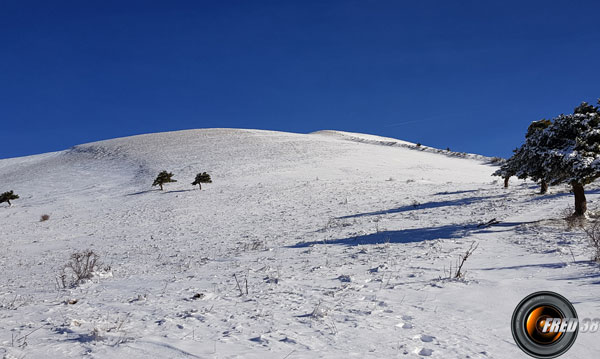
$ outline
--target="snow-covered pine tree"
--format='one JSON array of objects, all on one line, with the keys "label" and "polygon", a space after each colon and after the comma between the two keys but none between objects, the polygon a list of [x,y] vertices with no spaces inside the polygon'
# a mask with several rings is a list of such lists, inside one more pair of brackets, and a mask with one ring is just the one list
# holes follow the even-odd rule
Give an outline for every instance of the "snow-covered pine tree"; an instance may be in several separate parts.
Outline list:
[{"label": "snow-covered pine tree", "polygon": [[543,119],[541,120],[532,122],[527,131],[525,144],[518,148],[512,151],[515,153],[502,165],[500,169],[492,174],[496,176],[501,176],[504,180],[504,188],[508,187],[508,182],[510,177],[515,176],[522,179],[529,177],[541,182],[541,194],[546,193],[548,187],[547,182],[546,175],[540,165],[539,159],[534,158],[535,153],[526,150],[534,146],[539,146],[537,133],[551,125],[551,121]]},{"label": "snow-covered pine tree", "polygon": [[518,178],[523,179],[529,177],[533,180],[540,183],[540,193],[544,194],[548,191],[549,175],[550,175],[544,165],[543,165],[545,158],[540,157],[540,151],[528,150],[533,148],[536,149],[544,148],[546,145],[543,139],[544,134],[543,130],[551,126],[553,123],[549,120],[543,119],[541,120],[532,122],[528,128],[526,139],[521,152],[520,163],[520,168],[518,169],[516,174]]},{"label": "snow-covered pine tree", "polygon": [[11,191],[5,192],[1,194],[0,195],[0,203],[2,203],[7,202],[9,206],[13,206],[12,205],[10,201],[12,200],[19,199],[19,196],[15,194],[14,193],[12,189]]},{"label": "snow-covered pine tree", "polygon": [[176,182],[178,181],[172,178],[174,176],[173,173],[168,172],[163,170],[158,175],[154,181],[152,185],[153,186],[160,186],[160,190],[163,190],[163,185],[166,183],[172,182]]},{"label": "snow-covered pine tree", "polygon": [[195,178],[194,183],[193,181],[192,185],[199,185],[200,191],[201,189],[201,183],[213,183],[209,174],[205,172],[202,173],[198,173]]},{"label": "snow-covered pine tree", "polygon": [[575,215],[584,215],[587,209],[584,186],[590,183],[600,176],[600,113],[597,106],[592,106],[584,102],[574,110],[573,114],[557,116],[550,125],[530,135],[523,147],[525,157],[522,170],[535,180],[544,180],[551,185],[567,183],[572,186],[575,199]]},{"label": "snow-covered pine tree", "polygon": [[499,176],[503,178],[504,182],[504,188],[508,188],[509,181],[510,177],[514,176],[517,171],[519,166],[518,162],[519,162],[521,148],[516,148],[518,149],[513,150],[513,156],[512,156],[502,164],[500,168],[491,175],[495,176]]}]

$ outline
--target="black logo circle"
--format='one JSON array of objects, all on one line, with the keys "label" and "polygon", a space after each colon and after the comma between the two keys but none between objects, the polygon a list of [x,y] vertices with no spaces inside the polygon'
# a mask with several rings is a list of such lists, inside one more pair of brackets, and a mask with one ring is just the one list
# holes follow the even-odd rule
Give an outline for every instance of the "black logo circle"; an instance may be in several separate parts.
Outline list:
[{"label": "black logo circle", "polygon": [[529,295],[518,304],[512,316],[511,329],[514,340],[521,350],[532,357],[542,359],[555,358],[567,352],[575,341],[578,333],[578,318],[574,307],[567,299],[556,293],[548,291],[541,291]]}]

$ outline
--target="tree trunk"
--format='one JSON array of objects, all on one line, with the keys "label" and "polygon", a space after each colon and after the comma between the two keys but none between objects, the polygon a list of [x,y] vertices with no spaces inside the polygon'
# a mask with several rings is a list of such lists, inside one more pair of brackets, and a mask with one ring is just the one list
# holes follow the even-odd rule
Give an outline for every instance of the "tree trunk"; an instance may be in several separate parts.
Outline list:
[{"label": "tree trunk", "polygon": [[159,184],[161,192],[163,189],[163,185],[161,184]]},{"label": "tree trunk", "polygon": [[548,189],[548,184],[544,179],[543,181],[542,179],[541,184],[540,194],[546,194]]},{"label": "tree trunk", "polygon": [[508,188],[509,180],[510,177],[506,176],[505,178],[504,176],[504,188]]},{"label": "tree trunk", "polygon": [[201,189],[201,183],[198,183],[199,187],[200,191]]},{"label": "tree trunk", "polygon": [[584,188],[582,184],[577,182],[573,182],[572,185],[573,191],[575,198],[575,215],[578,216],[584,215],[587,209],[586,197],[585,196]]},{"label": "tree trunk", "polygon": [[10,201],[11,200],[7,200],[8,205],[11,206],[12,206],[12,205]]}]

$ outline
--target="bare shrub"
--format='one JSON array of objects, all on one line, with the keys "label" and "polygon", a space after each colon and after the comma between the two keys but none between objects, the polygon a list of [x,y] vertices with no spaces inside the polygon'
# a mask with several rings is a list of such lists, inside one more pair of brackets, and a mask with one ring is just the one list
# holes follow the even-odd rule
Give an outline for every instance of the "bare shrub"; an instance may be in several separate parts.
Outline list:
[{"label": "bare shrub", "polygon": [[320,300],[313,310],[309,315],[310,318],[314,319],[318,319],[323,318],[327,316],[328,312],[326,309],[321,306],[322,302]]},{"label": "bare shrub", "polygon": [[250,242],[245,243],[241,244],[240,249],[240,250],[245,252],[248,251],[254,251],[265,250],[269,247],[266,240],[259,239],[255,239]]},{"label": "bare shrub", "polygon": [[80,282],[84,280],[92,277],[94,271],[97,270],[100,264],[98,255],[91,250],[85,250],[85,251],[73,253],[71,256],[71,261],[67,264],[67,268],[69,268],[73,273],[77,282]]},{"label": "bare shrub", "polygon": [[490,164],[501,164],[507,161],[503,158],[499,157],[492,157],[489,161]]},{"label": "bare shrub", "polygon": [[574,207],[570,206],[566,208],[561,212],[561,217],[564,218],[567,230],[571,231],[577,229],[585,227],[586,221],[585,216],[580,216],[574,215]]},{"label": "bare shrub", "polygon": [[259,239],[255,239],[249,245],[248,249],[254,251],[266,248],[266,244],[265,241]]},{"label": "bare shrub", "polygon": [[62,288],[73,287],[88,279],[92,278],[94,272],[98,270],[100,266],[99,256],[91,250],[84,250],[84,251],[72,253],[70,257],[70,260],[61,270],[56,280],[58,288]]},{"label": "bare shrub", "polygon": [[475,242],[472,242],[471,245],[464,255],[459,256],[459,260],[457,263],[457,268],[454,274],[454,279],[464,279],[466,272],[467,271],[463,271],[463,267],[468,258],[469,258],[478,247],[478,244],[475,244]]},{"label": "bare shrub", "polygon": [[340,228],[349,227],[357,223],[355,219],[349,220],[351,219],[337,218],[330,218],[323,228],[319,229],[318,232],[326,232],[330,230]]},{"label": "bare shrub", "polygon": [[592,248],[592,260],[597,261],[595,262],[600,262],[600,221],[596,221],[594,224],[584,229],[588,237],[590,244]]},{"label": "bare shrub", "polygon": [[40,222],[43,222],[49,220],[50,216],[47,214],[43,214],[40,218]]},{"label": "bare shrub", "polygon": [[9,300],[5,301],[4,300],[0,301],[0,309],[15,310],[27,304],[27,300],[19,295],[15,295],[11,300],[9,297]]},{"label": "bare shrub", "polygon": [[242,287],[235,273],[234,272],[233,276],[236,282],[238,290],[240,291],[240,296],[243,296],[244,294],[248,295],[248,282],[247,277],[246,275],[245,282],[245,294],[244,291],[243,292]]}]

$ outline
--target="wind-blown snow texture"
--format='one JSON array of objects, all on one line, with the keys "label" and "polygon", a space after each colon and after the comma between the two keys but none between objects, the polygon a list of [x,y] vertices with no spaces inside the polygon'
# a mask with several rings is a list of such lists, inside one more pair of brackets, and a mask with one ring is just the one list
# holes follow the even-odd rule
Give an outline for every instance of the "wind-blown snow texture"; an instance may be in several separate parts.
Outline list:
[{"label": "wind-blown snow texture", "polygon": [[[496,170],[484,156],[449,153],[388,138],[331,131],[305,135],[253,130],[208,129],[144,135],[80,145],[66,151],[0,161],[0,190],[13,190],[22,197],[11,206],[0,206],[1,242],[0,353],[7,358],[89,357],[100,358],[389,358],[393,357],[482,358],[526,358],[513,342],[509,322],[515,306],[526,295],[539,290],[554,290],[568,297],[582,317],[600,317],[599,289],[600,271],[589,261],[590,255],[582,230],[568,230],[560,218],[573,201],[566,187],[553,187],[547,196],[536,195],[536,184],[514,180],[506,190],[489,175]],[[104,265],[91,280],[73,289],[57,289],[56,278],[72,252],[90,248],[99,254]],[[599,334],[580,334],[568,357],[582,359],[600,351]],[[449,268],[475,240],[480,246],[466,264],[466,281],[447,280]],[[161,170],[173,171],[178,182],[166,184],[163,192],[149,187],[157,173]],[[191,185],[196,172],[208,171],[214,181],[199,190]],[[598,198],[594,183],[586,188],[592,208]],[[502,223],[489,227],[476,226],[495,218]],[[39,222],[41,214],[50,214],[49,221]]]}]

